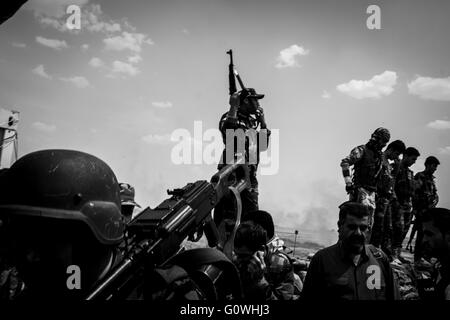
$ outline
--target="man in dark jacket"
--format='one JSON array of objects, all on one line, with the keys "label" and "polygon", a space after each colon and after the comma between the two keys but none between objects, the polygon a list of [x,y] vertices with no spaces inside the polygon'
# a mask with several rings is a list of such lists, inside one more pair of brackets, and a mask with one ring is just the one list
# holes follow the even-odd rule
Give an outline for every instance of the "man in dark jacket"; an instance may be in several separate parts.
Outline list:
[{"label": "man in dark jacket", "polygon": [[318,251],[312,259],[306,277],[302,294],[305,299],[330,300],[342,299],[347,300],[391,300],[398,299],[398,288],[387,256],[380,249],[365,244],[369,226],[368,218],[369,212],[367,206],[353,202],[346,202],[340,206],[338,226],[339,238],[338,242],[334,245]]},{"label": "man in dark jacket", "polygon": [[434,279],[435,285],[435,298],[441,300],[450,300],[450,210],[442,208],[432,208],[424,212],[422,219],[423,223],[423,238],[422,245],[424,254],[430,256],[437,257],[439,260],[437,271]]}]

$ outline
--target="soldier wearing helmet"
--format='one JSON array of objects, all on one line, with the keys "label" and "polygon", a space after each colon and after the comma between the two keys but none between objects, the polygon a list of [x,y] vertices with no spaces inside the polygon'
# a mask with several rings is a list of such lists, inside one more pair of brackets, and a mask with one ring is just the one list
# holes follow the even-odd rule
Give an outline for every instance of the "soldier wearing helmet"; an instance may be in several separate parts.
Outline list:
[{"label": "soldier wearing helmet", "polygon": [[126,223],[130,221],[134,218],[135,210],[136,207],[141,208],[139,204],[135,202],[135,191],[134,187],[127,183],[120,183],[121,209],[122,214]]},{"label": "soldier wearing helmet", "polygon": [[[349,155],[341,161],[341,166],[347,192],[350,197],[350,201],[361,203],[369,207],[369,226],[372,227],[375,208],[375,197],[378,177],[382,169],[382,150],[390,140],[390,133],[387,129],[379,127],[375,130],[371,136],[370,140],[365,145],[361,145],[353,149]],[[353,165],[353,176],[350,174],[350,169]]]},{"label": "soldier wearing helmet", "polygon": [[[231,161],[235,161],[238,153],[245,154],[245,160],[249,167],[251,187],[241,193],[243,211],[243,215],[249,212],[258,210],[258,181],[256,175],[259,162],[259,153],[267,150],[271,133],[267,126],[264,114],[264,109],[260,107],[259,100],[265,97],[263,94],[259,94],[252,88],[246,88],[230,96],[230,110],[221,116],[219,126],[225,146],[221,160],[218,166],[219,170]],[[228,216],[228,212],[233,210],[230,205],[233,200],[227,199],[217,206],[219,207],[215,210],[215,220],[218,225],[224,216]]]},{"label": "soldier wearing helmet", "polygon": [[119,185],[113,172],[108,165],[98,158],[82,152],[67,150],[44,150],[31,153],[18,160],[2,177],[0,183],[0,235],[8,241],[2,244],[7,250],[7,261],[16,267],[20,278],[24,283],[24,289],[15,297],[25,299],[57,299],[80,298],[113,267],[119,256],[118,244],[122,241],[124,230],[124,223],[122,218]]}]

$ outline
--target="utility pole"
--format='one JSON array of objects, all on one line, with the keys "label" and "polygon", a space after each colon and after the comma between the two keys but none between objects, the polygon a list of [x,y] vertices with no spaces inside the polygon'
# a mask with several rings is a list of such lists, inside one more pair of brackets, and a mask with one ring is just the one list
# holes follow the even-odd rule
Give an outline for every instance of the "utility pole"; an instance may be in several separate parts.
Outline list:
[{"label": "utility pole", "polygon": [[19,112],[7,110],[0,108],[0,168],[9,168],[14,161],[17,160],[18,148],[17,131],[17,127],[19,120]]},{"label": "utility pole", "polygon": [[295,256],[296,243],[298,232],[298,230],[295,230],[294,246],[293,251],[293,255]]}]

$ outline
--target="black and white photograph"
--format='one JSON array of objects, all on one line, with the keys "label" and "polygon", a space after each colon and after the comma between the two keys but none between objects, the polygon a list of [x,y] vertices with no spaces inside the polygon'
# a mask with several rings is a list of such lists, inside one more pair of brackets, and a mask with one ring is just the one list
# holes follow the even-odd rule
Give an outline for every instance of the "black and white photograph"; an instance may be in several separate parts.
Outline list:
[{"label": "black and white photograph", "polygon": [[289,310],[307,309],[309,304],[351,300],[369,300],[450,301],[450,1],[444,0],[87,0],[5,0],[0,5],[0,306],[12,301],[143,301],[149,306],[166,305],[168,318],[277,318],[275,307],[289,303]]}]

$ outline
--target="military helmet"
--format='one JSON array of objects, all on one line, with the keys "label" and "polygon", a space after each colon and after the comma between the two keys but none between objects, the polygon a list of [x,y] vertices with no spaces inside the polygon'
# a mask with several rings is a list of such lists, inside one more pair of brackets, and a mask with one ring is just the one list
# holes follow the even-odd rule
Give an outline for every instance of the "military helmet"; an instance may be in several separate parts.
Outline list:
[{"label": "military helmet", "polygon": [[88,227],[99,242],[106,245],[115,244],[122,240],[124,231],[124,225],[120,211],[121,205],[119,186],[115,175],[109,166],[104,162],[96,157],[86,153],[70,150],[42,150],[25,155],[13,164],[9,170],[3,174],[0,180],[0,215],[41,217],[59,221],[69,221],[80,222]]},{"label": "military helmet", "polygon": [[377,128],[373,133],[371,137],[375,139],[378,139],[387,142],[390,140],[390,133],[388,129],[381,127],[379,128]]}]

